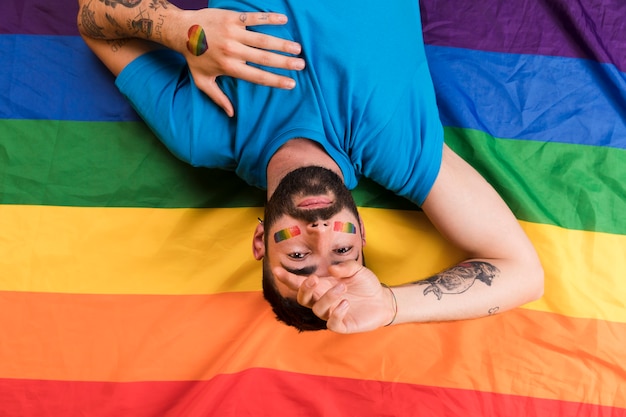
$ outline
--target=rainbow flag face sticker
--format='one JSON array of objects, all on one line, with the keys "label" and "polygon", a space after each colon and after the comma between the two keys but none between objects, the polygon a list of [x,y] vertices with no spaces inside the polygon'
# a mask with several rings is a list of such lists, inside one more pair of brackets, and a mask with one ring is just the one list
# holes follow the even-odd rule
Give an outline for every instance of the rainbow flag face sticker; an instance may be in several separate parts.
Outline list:
[{"label": "rainbow flag face sticker", "polygon": [[356,234],[356,229],[355,225],[349,222],[344,223],[342,222],[336,221],[333,226],[333,230],[336,232],[341,232],[345,233]]},{"label": "rainbow flag face sticker", "polygon": [[188,35],[187,48],[193,55],[197,56],[201,55],[208,50],[208,45],[205,33],[202,27],[198,25],[194,25],[189,28]]},{"label": "rainbow flag face sticker", "polygon": [[274,239],[276,243],[286,240],[299,235],[301,234],[300,230],[298,226],[293,226],[293,227],[285,229],[279,231],[274,234]]}]

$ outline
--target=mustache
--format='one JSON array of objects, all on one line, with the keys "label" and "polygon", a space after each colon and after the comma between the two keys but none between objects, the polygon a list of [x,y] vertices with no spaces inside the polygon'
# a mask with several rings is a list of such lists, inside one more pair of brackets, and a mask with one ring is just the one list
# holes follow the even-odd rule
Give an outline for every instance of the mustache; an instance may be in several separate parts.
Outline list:
[{"label": "mustache", "polygon": [[336,214],[342,209],[342,205],[337,203],[337,200],[333,204],[327,207],[311,209],[304,209],[296,207],[292,204],[288,205],[287,212],[290,216],[308,223],[313,223],[329,219]]},{"label": "mustache", "polygon": [[[281,216],[285,214],[308,223],[313,223],[328,219],[340,212],[343,208],[348,208],[358,217],[356,206],[350,192],[345,186],[339,176],[328,169],[314,166],[310,166],[297,169],[287,174],[282,180],[265,206],[265,223],[268,228]],[[295,203],[295,197],[300,196],[314,196],[317,195],[325,195],[332,196],[333,203],[329,207],[313,208],[299,208]]]}]

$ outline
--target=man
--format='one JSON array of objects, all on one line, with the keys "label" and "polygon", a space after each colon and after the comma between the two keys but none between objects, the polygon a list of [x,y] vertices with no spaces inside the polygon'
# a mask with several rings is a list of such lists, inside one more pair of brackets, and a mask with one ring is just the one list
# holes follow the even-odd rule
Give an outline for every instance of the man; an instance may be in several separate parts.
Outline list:
[{"label": "man", "polygon": [[[416,0],[398,0],[392,4],[369,0],[323,1],[269,0],[259,6],[242,1],[217,0],[207,9],[186,12],[160,0],[80,0],[78,24],[85,41],[117,77],[116,84],[168,148],[181,159],[198,166],[232,169],[250,184],[268,189],[264,220],[254,230],[253,255],[264,263],[264,293],[280,319],[305,331],[324,327],[343,333],[366,331],[390,324],[475,318],[510,309],[542,296],[544,275],[535,251],[507,206],[479,174],[443,144],[443,135],[422,42],[419,8]],[[391,288],[385,287],[364,264],[365,229],[348,189],[355,187],[362,174],[420,206],[440,232],[471,258],[430,278]]]}]

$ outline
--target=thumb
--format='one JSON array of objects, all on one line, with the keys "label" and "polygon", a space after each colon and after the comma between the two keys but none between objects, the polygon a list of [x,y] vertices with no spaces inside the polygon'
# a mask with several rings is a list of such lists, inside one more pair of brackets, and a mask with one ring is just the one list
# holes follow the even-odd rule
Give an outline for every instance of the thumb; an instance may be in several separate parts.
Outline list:
[{"label": "thumb", "polygon": [[207,83],[197,84],[198,88],[206,94],[213,101],[220,107],[222,108],[229,117],[234,117],[234,109],[228,97],[225,95],[216,82],[216,77],[212,77]]},{"label": "thumb", "polygon": [[296,291],[299,289],[306,277],[297,276],[286,271],[281,267],[276,267],[271,270],[277,280],[281,282],[291,289]]}]

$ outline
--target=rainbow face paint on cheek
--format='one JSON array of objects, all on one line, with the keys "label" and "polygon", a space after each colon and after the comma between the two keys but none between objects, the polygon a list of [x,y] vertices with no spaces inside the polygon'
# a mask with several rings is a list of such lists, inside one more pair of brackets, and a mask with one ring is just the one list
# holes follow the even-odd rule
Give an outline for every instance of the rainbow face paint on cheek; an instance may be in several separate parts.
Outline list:
[{"label": "rainbow face paint on cheek", "polygon": [[198,25],[194,25],[189,28],[188,35],[187,48],[193,55],[197,56],[201,55],[208,50],[208,45],[205,33],[202,27]]},{"label": "rainbow face paint on cheek", "polygon": [[279,231],[274,234],[274,239],[276,243],[289,239],[296,236],[300,235],[300,230],[298,226],[293,226],[293,227],[285,229]]},{"label": "rainbow face paint on cheek", "polygon": [[356,234],[356,229],[355,225],[349,222],[344,223],[342,222],[336,221],[333,226],[333,230],[336,232],[341,232],[345,233]]}]

